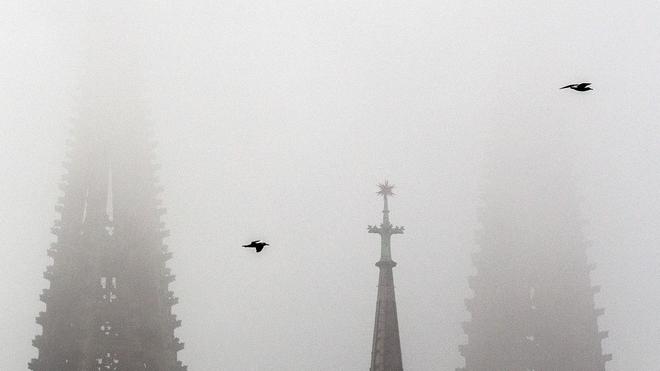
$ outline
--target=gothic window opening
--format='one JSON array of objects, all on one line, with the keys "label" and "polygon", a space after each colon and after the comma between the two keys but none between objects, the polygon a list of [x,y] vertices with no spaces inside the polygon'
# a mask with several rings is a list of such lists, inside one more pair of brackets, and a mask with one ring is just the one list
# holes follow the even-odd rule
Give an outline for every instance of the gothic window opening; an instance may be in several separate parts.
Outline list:
[{"label": "gothic window opening", "polygon": [[106,352],[102,357],[96,359],[97,363],[97,367],[96,367],[95,371],[115,371],[119,370],[119,363],[118,354]]},{"label": "gothic window opening", "polygon": [[105,336],[112,337],[120,336],[119,335],[116,328],[114,327],[110,321],[104,321],[102,325],[101,323],[100,329],[101,333]]},{"label": "gothic window opening", "polygon": [[[86,220],[87,216],[88,205],[89,193],[89,188],[87,188],[85,192],[84,203],[82,216],[81,220],[82,220],[81,224],[84,224]],[[83,233],[81,230],[81,234]]]},{"label": "gothic window opening", "polygon": [[106,209],[106,213],[110,222],[114,220],[113,210],[114,212],[113,201],[113,177],[112,170],[111,166],[108,172],[108,185],[107,190]]},{"label": "gothic window opening", "polygon": [[107,303],[111,303],[117,300],[117,295],[115,294],[117,287],[117,281],[116,277],[101,277],[100,282],[101,286],[103,290],[102,299]]},{"label": "gothic window opening", "polygon": [[536,295],[536,291],[535,287],[530,287],[529,290],[529,294],[530,306],[532,310],[533,310],[537,309],[535,302]]}]

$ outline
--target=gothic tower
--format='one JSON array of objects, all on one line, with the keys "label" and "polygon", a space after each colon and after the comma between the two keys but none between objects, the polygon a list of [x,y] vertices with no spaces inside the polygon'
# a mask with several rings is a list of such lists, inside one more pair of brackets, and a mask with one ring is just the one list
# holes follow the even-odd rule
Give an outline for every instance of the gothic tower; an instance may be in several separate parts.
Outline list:
[{"label": "gothic tower", "polygon": [[389,218],[388,196],[393,196],[393,187],[387,181],[379,185],[380,190],[378,194],[383,196],[384,202],[383,219],[380,226],[368,226],[368,232],[380,234],[381,238],[381,259],[375,264],[379,269],[379,279],[374,330],[370,371],[403,371],[402,362],[393,276],[392,268],[397,265],[391,258],[391,251],[390,242],[392,234],[403,234],[404,227],[391,225]]},{"label": "gothic tower", "polygon": [[583,234],[578,199],[572,178],[570,148],[565,148],[562,135],[555,139],[550,135],[540,140],[532,136],[511,144],[509,139],[493,153],[490,171],[483,193],[483,205],[480,215],[482,227],[478,236],[479,251],[473,254],[473,262],[477,273],[468,280],[474,296],[465,302],[472,319],[462,325],[469,341],[459,348],[466,361],[464,371],[491,371],[496,370],[519,371],[604,371],[606,362],[611,359],[611,355],[602,353],[601,340],[608,336],[606,331],[599,331],[597,319],[604,311],[594,307],[594,296],[600,287],[591,285],[590,273],[595,267],[588,262],[586,249],[589,244]]},{"label": "gothic tower", "polygon": [[186,367],[176,358],[183,345],[173,333],[180,324],[171,310],[178,300],[167,286],[175,280],[165,262],[172,257],[163,241],[169,235],[160,218],[166,211],[161,205],[154,161],[154,144],[139,92],[139,70],[130,54],[130,48],[117,47],[130,38],[127,32],[112,30],[122,17],[108,10],[109,3],[98,3],[96,12],[91,15],[95,28],[86,37],[95,39],[94,47],[88,53],[82,80],[79,113],[73,125],[63,180],[60,187],[63,193],[55,207],[60,215],[52,230],[57,239],[47,251],[53,262],[43,275],[51,284],[40,296],[47,309],[36,318],[44,330],[32,342],[38,350],[38,357],[29,363],[29,369],[36,371],[185,371]]}]

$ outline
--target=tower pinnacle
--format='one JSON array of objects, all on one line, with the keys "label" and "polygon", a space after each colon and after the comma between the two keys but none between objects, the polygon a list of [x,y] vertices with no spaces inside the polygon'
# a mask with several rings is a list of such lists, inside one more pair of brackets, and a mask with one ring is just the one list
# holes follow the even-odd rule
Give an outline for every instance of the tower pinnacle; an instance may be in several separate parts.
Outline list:
[{"label": "tower pinnacle", "polygon": [[378,195],[382,195],[384,199],[383,220],[383,224],[389,224],[389,215],[388,200],[388,196],[394,196],[392,190],[394,187],[394,185],[390,185],[388,181],[384,181],[386,182],[378,184],[380,189],[377,193]]},{"label": "tower pinnacle", "polygon": [[43,275],[50,283],[39,298],[45,303],[45,310],[36,318],[43,331],[32,341],[39,354],[28,363],[29,370],[37,371],[187,371],[177,355],[185,346],[174,333],[181,323],[172,309],[179,302],[170,285],[176,278],[166,263],[172,256],[165,241],[169,233],[161,219],[166,212],[161,200],[155,160],[155,145],[140,87],[139,51],[130,31],[139,26],[141,20],[131,18],[132,1],[118,0],[113,2],[89,1],[88,22],[90,27],[85,34],[89,42],[81,82],[81,94],[78,117],[73,125],[63,180],[60,187],[63,192],[56,206],[58,217],[52,230],[56,240],[47,251],[52,260]]},{"label": "tower pinnacle", "polygon": [[376,265],[379,269],[379,280],[374,330],[370,371],[403,371],[402,362],[393,277],[392,268],[397,265],[391,258],[391,247],[390,242],[392,234],[403,234],[404,227],[391,225],[389,218],[388,196],[394,196],[392,190],[394,186],[386,182],[379,184],[380,191],[376,193],[384,198],[383,220],[379,226],[368,225],[368,232],[380,234],[381,238],[381,256]]},{"label": "tower pinnacle", "polygon": [[391,261],[391,255],[390,238],[392,234],[403,234],[405,228],[402,226],[393,226],[390,222],[389,217],[388,196],[392,196],[396,195],[392,191],[395,185],[391,185],[386,181],[378,185],[380,189],[376,194],[383,196],[384,201],[383,218],[382,222],[380,226],[370,225],[368,227],[368,233],[376,233],[381,235],[381,261]]}]

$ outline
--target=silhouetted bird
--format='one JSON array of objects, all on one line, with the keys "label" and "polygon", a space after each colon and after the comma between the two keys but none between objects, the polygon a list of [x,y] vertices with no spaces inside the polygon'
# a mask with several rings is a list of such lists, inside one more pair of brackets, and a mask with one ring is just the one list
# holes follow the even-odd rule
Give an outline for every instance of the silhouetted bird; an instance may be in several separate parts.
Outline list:
[{"label": "silhouetted bird", "polygon": [[252,241],[250,244],[246,245],[242,245],[243,247],[248,248],[255,248],[257,253],[258,253],[266,246],[270,244],[264,242],[260,240],[254,240],[256,241]]},{"label": "silhouetted bird", "polygon": [[561,89],[569,88],[578,91],[585,91],[594,90],[588,86],[592,84],[590,83],[581,83],[579,84],[573,84],[562,87]]}]

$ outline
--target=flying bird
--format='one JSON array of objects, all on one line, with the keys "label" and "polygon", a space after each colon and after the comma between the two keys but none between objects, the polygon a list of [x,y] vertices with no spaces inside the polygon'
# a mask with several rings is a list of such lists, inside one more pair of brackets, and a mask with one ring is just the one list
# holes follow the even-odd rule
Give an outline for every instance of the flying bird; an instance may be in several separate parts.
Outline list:
[{"label": "flying bird", "polygon": [[563,89],[568,88],[578,91],[585,91],[594,90],[588,86],[592,84],[590,83],[581,83],[579,84],[570,84],[559,89]]},{"label": "flying bird", "polygon": [[268,246],[269,244],[260,240],[254,240],[256,241],[252,241],[250,244],[246,245],[242,245],[243,247],[248,248],[255,248],[257,253],[261,252],[265,246]]}]

